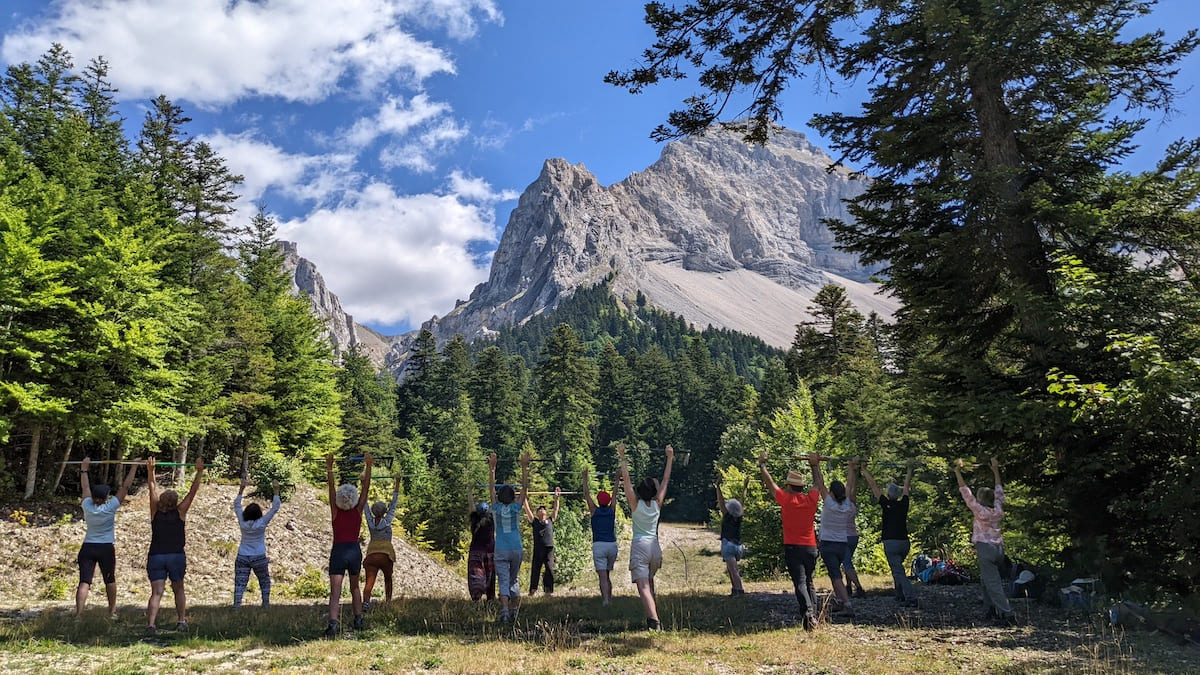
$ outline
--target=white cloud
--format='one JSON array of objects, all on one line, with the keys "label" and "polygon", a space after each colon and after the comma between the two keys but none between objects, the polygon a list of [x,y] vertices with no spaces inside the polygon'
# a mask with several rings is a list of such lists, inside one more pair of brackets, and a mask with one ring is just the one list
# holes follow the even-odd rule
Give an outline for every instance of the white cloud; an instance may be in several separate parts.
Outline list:
[{"label": "white cloud", "polygon": [[230,170],[245,177],[241,190],[243,202],[251,204],[261,199],[268,189],[276,189],[289,198],[321,204],[333,201],[357,182],[358,178],[353,172],[355,158],[352,154],[338,153],[312,155],[291,153],[273,144],[259,139],[251,132],[232,134],[219,132],[201,137],[224,159]]},{"label": "white cloud", "polygon": [[[481,260],[467,248],[471,244],[493,247],[498,239],[491,205],[476,203],[480,194],[497,194],[485,183],[451,176],[449,194],[397,195],[389,185],[373,182],[338,206],[319,209],[304,217],[280,223],[280,236],[298,242],[300,254],[314,262],[330,287],[357,321],[392,325],[403,322],[418,323],[453,309],[455,300],[466,296],[475,285],[486,279],[490,260]],[[462,195],[456,193],[455,186],[466,188]]]},{"label": "white cloud", "polygon": [[454,145],[468,134],[468,128],[452,119],[443,118],[428,127],[414,138],[407,142],[388,145],[380,152],[380,162],[386,168],[404,167],[418,173],[427,173],[435,170],[434,160],[449,151]]},{"label": "white cloud", "polygon": [[269,96],[291,101],[318,102],[352,82],[360,92],[370,91],[394,78],[415,87],[435,73],[454,73],[454,65],[446,51],[415,37],[406,26],[445,29],[453,38],[469,38],[477,29],[476,17],[499,23],[501,16],[493,0],[340,0],[332,3],[307,0],[61,0],[41,23],[27,24],[5,36],[0,52],[8,63],[36,60],[53,42],[62,42],[81,62],[101,54],[109,60],[113,81],[124,97],[146,98],[161,94],[203,105],[224,105],[249,96]]},{"label": "white cloud", "polygon": [[515,199],[520,195],[517,191],[509,189],[502,190],[497,193],[485,179],[474,177],[466,177],[461,171],[455,170],[448,177],[449,188],[450,192],[465,200],[488,204]]},{"label": "white cloud", "polygon": [[406,101],[401,97],[388,97],[374,117],[358,119],[350,129],[342,134],[344,141],[357,148],[364,147],[382,135],[403,136],[416,127],[430,122],[449,112],[450,106],[446,103],[430,101],[427,95],[419,94]]}]

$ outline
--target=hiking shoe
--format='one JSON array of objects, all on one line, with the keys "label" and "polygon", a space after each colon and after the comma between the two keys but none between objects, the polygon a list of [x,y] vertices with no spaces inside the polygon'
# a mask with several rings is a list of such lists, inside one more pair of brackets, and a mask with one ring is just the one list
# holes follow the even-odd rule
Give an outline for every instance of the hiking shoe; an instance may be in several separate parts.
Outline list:
[{"label": "hiking shoe", "polygon": [[110,613],[109,618],[110,620],[115,621],[119,620],[120,616],[118,611],[114,611]]},{"label": "hiking shoe", "polygon": [[340,631],[340,625],[338,621],[334,621],[330,620],[328,626],[323,635],[327,638],[338,638]]},{"label": "hiking shoe", "polygon": [[363,630],[365,622],[364,619],[364,615],[360,614],[354,617],[352,626],[356,630]]},{"label": "hiking shoe", "polygon": [[149,638],[153,638],[157,637],[157,630],[156,626],[146,626],[144,633],[144,637]]},{"label": "hiking shoe", "polygon": [[860,587],[859,589],[854,592],[853,597],[856,598],[866,598],[867,594],[864,589]]},{"label": "hiking shoe", "polygon": [[989,607],[983,616],[981,620],[987,621],[991,621],[999,617],[995,609],[991,607]]},{"label": "hiking shoe", "polygon": [[362,611],[365,613],[371,609],[371,601],[365,598],[362,602]]},{"label": "hiking shoe", "polygon": [[187,621],[178,621],[174,629],[179,632],[187,632],[189,627]]},{"label": "hiking shoe", "polygon": [[1018,620],[1014,613],[1008,612],[1009,613],[997,614],[995,622],[998,626],[1007,627],[1018,625]]},{"label": "hiking shoe", "polygon": [[849,604],[839,604],[833,608],[832,615],[853,616],[855,612],[853,606]]},{"label": "hiking shoe", "polygon": [[499,615],[499,619],[500,623],[508,624],[510,620],[509,613],[508,609],[501,608]]},{"label": "hiking shoe", "polygon": [[646,621],[648,630],[654,632],[661,631],[661,625],[660,621],[653,619],[648,618]]},{"label": "hiking shoe", "polygon": [[805,615],[802,620],[804,632],[812,632],[815,630],[817,623],[814,617],[810,615]]}]

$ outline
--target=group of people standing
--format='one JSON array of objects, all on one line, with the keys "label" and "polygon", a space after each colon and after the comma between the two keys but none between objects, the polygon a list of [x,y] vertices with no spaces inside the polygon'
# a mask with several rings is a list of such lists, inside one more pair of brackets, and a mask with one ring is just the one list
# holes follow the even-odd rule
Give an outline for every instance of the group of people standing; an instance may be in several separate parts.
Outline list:
[{"label": "group of people standing", "polygon": [[[907,526],[912,468],[909,464],[903,486],[890,482],[882,492],[865,466],[850,460],[845,483],[836,479],[826,486],[820,467],[823,458],[812,453],[806,457],[812,472],[812,491],[802,473],[790,470],[781,488],[766,469],[765,454],[758,463],[764,485],[781,509],[784,563],[791,578],[806,632],[818,624],[813,579],[818,555],[826,565],[835,594],[834,614],[854,614],[852,596],[865,596],[851,562],[858,541],[856,483],[860,471],[881,508],[883,549],[893,578],[897,602],[916,607],[919,599],[903,565],[911,549]],[[490,502],[469,503],[468,587],[472,601],[500,596],[500,622],[515,621],[520,607],[519,572],[524,557],[520,520],[525,519],[533,537],[530,590],[554,591],[554,525],[559,513],[562,492],[556,488],[552,514],[543,505],[532,511],[529,504],[529,456],[520,457],[521,486],[496,482],[496,454],[488,457]],[[340,635],[341,593],[345,577],[349,576],[354,628],[364,627],[364,612],[379,573],[384,576],[385,598],[390,601],[395,553],[391,538],[400,485],[396,476],[390,503],[374,502],[366,521],[369,537],[365,558],[359,540],[370,487],[373,458],[367,455],[359,486],[335,483],[333,456],[325,458],[333,539],[329,559],[330,584],[328,638]],[[147,634],[155,635],[160,604],[168,579],[174,592],[178,630],[186,630],[186,517],[203,477],[204,461],[198,458],[192,485],[182,501],[174,490],[157,491],[154,458],[146,459],[152,534],[146,567],[152,590],[147,608]],[[659,630],[654,579],[663,562],[657,531],[675,454],[670,445],[665,448],[666,462],[661,479],[648,476],[633,485],[623,444],[618,446],[619,467],[617,481],[631,508],[632,535],[628,567],[644,609],[648,629]],[[136,466],[130,469],[115,496],[107,485],[89,485],[90,460],[84,459],[81,469],[82,506],[88,530],[78,556],[80,579],[76,594],[76,615],[82,614],[97,566],[105,583],[110,616],[116,617],[114,518],[134,479]],[[998,572],[1004,553],[1000,527],[1004,498],[997,460],[992,459],[995,487],[970,491],[961,475],[962,460],[954,468],[963,499],[974,514],[972,541],[978,553],[987,617],[1010,625],[1015,620]],[[280,508],[279,485],[274,483],[274,498],[266,513],[257,503],[242,507],[246,477],[232,506],[242,535],[234,565],[234,607],[240,607],[251,572],[257,577],[264,607],[270,604],[271,581],[265,541],[266,528]],[[613,495],[603,490],[592,496],[588,471],[582,474],[592,537],[592,555],[603,605],[611,604],[612,574],[618,556]],[[729,572],[732,596],[745,594],[737,564],[745,552],[740,538],[744,507],[738,499],[724,499],[718,485],[717,502],[721,515],[721,556]],[[813,526],[819,505],[822,515],[819,535]],[[367,573],[365,589],[359,590],[363,567]]]}]

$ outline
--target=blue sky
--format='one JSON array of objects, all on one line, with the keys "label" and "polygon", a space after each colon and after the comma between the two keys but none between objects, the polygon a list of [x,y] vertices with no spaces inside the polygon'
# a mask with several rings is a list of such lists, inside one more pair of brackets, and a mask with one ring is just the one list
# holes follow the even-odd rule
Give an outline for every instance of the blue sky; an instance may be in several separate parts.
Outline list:
[{"label": "blue sky", "polygon": [[[491,254],[520,192],[535,179],[545,158],[558,157],[586,165],[606,185],[653,164],[662,149],[647,135],[692,89],[689,83],[672,83],[635,96],[601,82],[606,71],[630,67],[652,38],[638,1],[580,2],[576,0],[346,0],[325,3],[308,0],[6,0],[0,10],[0,62],[34,61],[54,40],[65,44],[80,66],[99,54],[108,59],[131,137],[138,133],[149,99],[164,93],[193,117],[190,133],[211,143],[246,180],[239,217],[249,218],[255,202],[262,202],[279,219],[281,236],[298,241],[301,255],[314,261],[347,310],[361,322],[390,334],[447,312],[487,276]],[[1126,163],[1130,169],[1147,169],[1169,141],[1200,131],[1200,58],[1193,54],[1183,66],[1178,84],[1189,91],[1172,117],[1154,119],[1140,140],[1144,148]],[[787,93],[782,123],[815,136],[805,125],[814,111],[853,110],[863,94],[860,86],[829,94],[800,79]],[[1195,0],[1163,0],[1154,15],[1138,21],[1139,30],[1164,29],[1171,38],[1198,24]]]}]

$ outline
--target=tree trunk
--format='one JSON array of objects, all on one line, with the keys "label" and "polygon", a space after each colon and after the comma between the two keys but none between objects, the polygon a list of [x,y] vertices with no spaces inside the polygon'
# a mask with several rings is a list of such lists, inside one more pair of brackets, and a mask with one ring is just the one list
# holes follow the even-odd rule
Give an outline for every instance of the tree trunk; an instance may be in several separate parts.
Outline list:
[{"label": "tree trunk", "polygon": [[40,447],[40,442],[42,431],[42,427],[40,423],[35,423],[31,431],[31,441],[26,480],[25,491],[23,497],[25,499],[30,499],[33,495],[35,490],[37,474],[37,464]]},{"label": "tree trunk", "polygon": [[[111,468],[111,464],[104,463],[101,475],[102,478],[101,482],[105,483],[109,483]],[[107,442],[104,447],[103,460],[107,461],[111,459],[112,450],[111,446],[111,442]]]},{"label": "tree trunk", "polygon": [[51,495],[55,494],[61,484],[61,481],[64,474],[66,463],[70,458],[75,440],[74,434],[68,437],[65,450],[63,454],[62,463],[59,465],[56,478],[50,491]]},{"label": "tree trunk", "polygon": [[181,436],[176,461],[178,465],[175,469],[174,474],[174,484],[182,484],[184,477],[184,466],[187,462],[189,441],[189,437],[186,433]]}]

